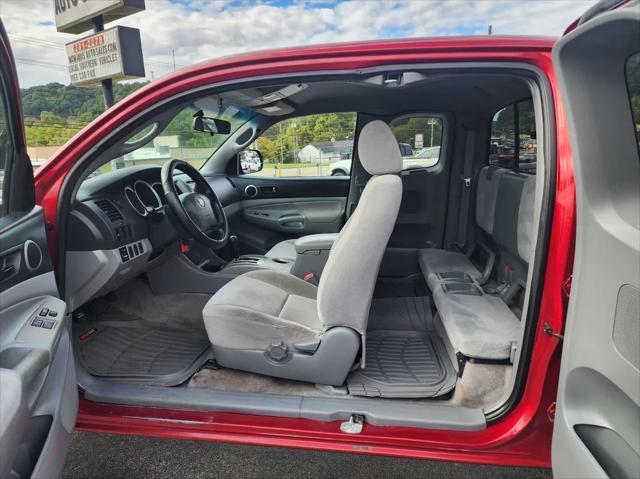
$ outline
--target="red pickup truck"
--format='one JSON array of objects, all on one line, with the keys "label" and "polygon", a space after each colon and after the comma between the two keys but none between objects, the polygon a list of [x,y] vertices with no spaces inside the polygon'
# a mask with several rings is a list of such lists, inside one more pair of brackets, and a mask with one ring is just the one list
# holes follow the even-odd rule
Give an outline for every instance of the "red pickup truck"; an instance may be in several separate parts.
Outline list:
[{"label": "red pickup truck", "polygon": [[[494,464],[552,468],[556,477],[640,477],[639,231],[640,9],[637,1],[600,1],[559,38],[480,36],[377,41],[292,48],[239,55],[199,64],[153,82],[116,104],[75,136],[33,175],[26,148],[15,68],[5,30],[0,35],[0,168],[4,176],[0,214],[0,476],[52,477],[60,473],[74,428],[93,431]],[[264,161],[261,149],[284,155],[296,148],[312,156],[329,139],[312,137],[318,124],[353,142],[349,175],[315,174],[323,165],[295,167],[288,176]],[[423,167],[403,168],[400,145],[439,147],[439,157]],[[241,167],[245,156],[256,159],[253,168]]]}]

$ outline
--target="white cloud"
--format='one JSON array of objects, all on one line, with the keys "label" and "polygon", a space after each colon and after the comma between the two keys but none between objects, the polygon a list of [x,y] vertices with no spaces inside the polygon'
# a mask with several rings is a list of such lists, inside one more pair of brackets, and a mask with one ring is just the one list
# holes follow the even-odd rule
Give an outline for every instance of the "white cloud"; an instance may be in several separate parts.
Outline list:
[{"label": "white cloud", "polygon": [[[216,57],[260,49],[307,44],[369,39],[398,36],[406,37],[461,34],[484,34],[491,23],[494,34],[539,35],[560,35],[565,27],[593,4],[595,0],[447,0],[379,1],[351,0],[332,4],[325,1],[275,2],[266,3],[193,0],[174,2],[167,0],[146,0],[146,10],[114,23],[140,28],[148,78],[161,76],[173,70],[172,49],[178,68]],[[77,37],[56,32],[53,22],[53,0],[0,0],[0,14],[10,37],[17,60],[21,85],[27,86],[55,81],[69,83],[64,44]]]}]

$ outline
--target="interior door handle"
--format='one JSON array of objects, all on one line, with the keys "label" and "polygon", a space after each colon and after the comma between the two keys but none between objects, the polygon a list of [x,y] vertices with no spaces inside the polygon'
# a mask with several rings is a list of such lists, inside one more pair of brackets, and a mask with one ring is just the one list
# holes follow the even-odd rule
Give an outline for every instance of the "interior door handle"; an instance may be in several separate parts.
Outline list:
[{"label": "interior door handle", "polygon": [[304,229],[304,223],[305,219],[302,215],[285,215],[278,218],[278,222],[282,228],[298,229]]},{"label": "interior door handle", "polygon": [[0,282],[4,281],[12,276],[16,273],[16,269],[13,265],[10,265],[0,268]]}]

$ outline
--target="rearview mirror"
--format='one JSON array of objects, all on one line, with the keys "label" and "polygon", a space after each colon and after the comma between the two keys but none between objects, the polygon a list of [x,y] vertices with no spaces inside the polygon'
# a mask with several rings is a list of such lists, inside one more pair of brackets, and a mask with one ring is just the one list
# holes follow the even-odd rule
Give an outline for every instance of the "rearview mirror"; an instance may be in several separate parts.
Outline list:
[{"label": "rearview mirror", "polygon": [[254,173],[262,170],[264,162],[263,157],[260,151],[253,149],[246,149],[238,153],[237,157],[238,161],[238,171],[244,174]]},{"label": "rearview mirror", "polygon": [[215,118],[205,117],[201,110],[194,115],[193,124],[193,129],[197,131],[213,134],[229,134],[231,130],[230,122]]}]

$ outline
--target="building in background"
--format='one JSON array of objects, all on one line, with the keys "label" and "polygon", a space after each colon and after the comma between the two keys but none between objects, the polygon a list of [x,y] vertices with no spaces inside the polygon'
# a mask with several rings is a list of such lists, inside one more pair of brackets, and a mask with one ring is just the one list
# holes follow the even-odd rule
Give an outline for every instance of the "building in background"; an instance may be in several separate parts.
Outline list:
[{"label": "building in background", "polygon": [[332,141],[312,142],[303,147],[298,153],[298,158],[301,163],[306,163],[323,164],[343,160],[350,160],[353,148],[353,140],[339,140],[337,141]]}]

